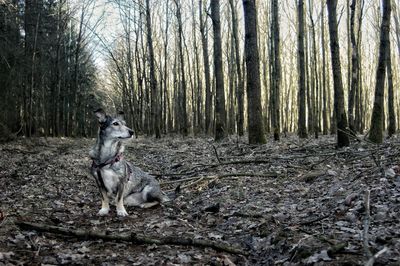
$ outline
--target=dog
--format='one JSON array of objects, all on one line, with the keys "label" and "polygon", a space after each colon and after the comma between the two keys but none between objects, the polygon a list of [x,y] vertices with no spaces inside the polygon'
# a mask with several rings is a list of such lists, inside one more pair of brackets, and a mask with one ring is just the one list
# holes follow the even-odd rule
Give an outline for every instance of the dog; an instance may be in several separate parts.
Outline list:
[{"label": "dog", "polygon": [[138,206],[144,208],[149,208],[158,204],[170,201],[169,197],[161,191],[158,181],[151,175],[145,172],[138,167],[134,166],[125,160],[123,156],[124,146],[124,142],[132,138],[134,132],[126,126],[124,119],[123,112],[120,112],[115,116],[108,115],[101,109],[94,111],[99,123],[99,131],[96,143],[91,150],[89,154],[92,160],[91,173],[95,179],[101,195],[101,208],[97,214],[103,216],[108,214],[110,209],[110,197],[115,195],[115,200],[117,215],[122,217],[128,215],[124,205],[131,206]]}]

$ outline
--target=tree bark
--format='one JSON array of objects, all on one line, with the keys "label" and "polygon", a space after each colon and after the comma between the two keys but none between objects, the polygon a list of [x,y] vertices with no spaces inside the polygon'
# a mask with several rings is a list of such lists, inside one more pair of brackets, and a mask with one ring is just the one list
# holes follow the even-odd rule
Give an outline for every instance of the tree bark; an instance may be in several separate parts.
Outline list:
[{"label": "tree bark", "polygon": [[149,51],[149,63],[150,67],[149,71],[150,79],[151,101],[151,124],[152,128],[151,132],[154,133],[156,138],[161,138],[159,110],[158,111],[159,106],[159,102],[157,88],[156,72],[155,65],[155,61],[153,44],[152,35],[151,16],[149,0],[146,0],[146,15],[147,37],[147,43]]},{"label": "tree bark", "polygon": [[186,103],[186,85],[185,68],[183,48],[183,28],[182,24],[181,11],[180,0],[175,0],[176,8],[176,13],[178,24],[178,35],[179,33],[178,42],[181,73],[181,83],[180,90],[181,88],[180,94],[181,96],[179,100],[180,110],[181,115],[180,124],[180,131],[183,136],[187,136],[188,134],[187,116]]},{"label": "tree bark", "polygon": [[358,71],[359,62],[358,64],[359,56],[358,51],[359,51],[355,35],[355,24],[356,4],[356,0],[352,0],[350,7],[351,12],[350,19],[350,28],[351,50],[352,50],[351,57],[351,83],[349,95],[348,100],[349,126],[351,133],[355,133],[354,111],[355,99],[356,91],[359,85],[358,82]]},{"label": "tree bark", "polygon": [[224,84],[223,68],[222,59],[222,45],[221,36],[220,13],[220,5],[219,0],[211,0],[210,6],[211,8],[211,17],[213,26],[214,40],[214,67],[216,83],[215,117],[215,140],[220,140],[227,136],[226,119],[225,99]]},{"label": "tree bark", "polygon": [[336,9],[337,7],[337,0],[328,0],[327,2],[328,8],[330,43],[331,52],[332,68],[334,83],[334,111],[336,115],[337,135],[337,146],[340,147],[349,146],[350,143],[348,134],[347,133],[347,119],[345,110],[344,105],[344,96],[342,79],[341,72],[341,67],[339,49],[338,30]]},{"label": "tree bark", "polygon": [[280,97],[281,75],[281,71],[280,48],[280,38],[278,6],[278,0],[272,0],[272,29],[271,34],[273,34],[272,44],[273,50],[273,64],[272,62],[273,69],[272,74],[273,84],[272,93],[271,95],[273,99],[272,102],[272,124],[273,130],[274,140],[278,141],[280,138]]},{"label": "tree bark", "polygon": [[306,92],[305,69],[305,64],[304,41],[304,0],[298,0],[298,64],[299,78],[298,80],[299,84],[298,111],[298,134],[300,138],[307,138],[306,117]]},{"label": "tree bark", "polygon": [[390,137],[395,134],[396,130],[396,118],[394,104],[394,98],[393,77],[392,69],[391,50],[391,45],[389,40],[386,52],[386,58],[387,62],[386,62],[388,81],[388,111],[389,117],[388,132],[388,136]]},{"label": "tree bark", "polygon": [[243,0],[244,11],[245,31],[246,71],[247,69],[247,89],[248,111],[248,128],[249,144],[264,143],[266,142],[264,134],[264,130],[262,118],[261,95],[259,55],[257,40],[257,15],[255,3],[255,0]]},{"label": "tree bark", "polygon": [[238,26],[238,25],[236,8],[233,1],[234,0],[229,0],[231,10],[232,22],[232,33],[234,41],[235,57],[235,62],[237,78],[236,96],[237,100],[237,131],[239,136],[243,136],[244,134],[244,80],[241,68],[241,58],[239,50]]},{"label": "tree bark", "polygon": [[384,105],[384,93],[385,79],[387,63],[387,51],[389,43],[390,19],[391,9],[391,5],[390,0],[383,0],[383,13],[381,25],[380,30],[380,41],[378,63],[376,75],[375,91],[375,95],[373,108],[371,120],[371,126],[369,140],[375,143],[383,143]]},{"label": "tree bark", "polygon": [[212,107],[211,109],[212,99],[211,81],[210,76],[210,68],[208,48],[207,27],[207,17],[203,17],[203,8],[204,8],[202,0],[199,0],[199,11],[200,29],[202,45],[203,62],[204,66],[205,90],[205,133],[210,133],[210,129],[212,128],[211,124],[212,122],[211,117]]},{"label": "tree bark", "polygon": [[322,105],[322,110],[323,130],[323,134],[327,136],[329,128],[328,113],[328,101],[326,75],[326,60],[325,39],[325,2],[321,0],[321,38],[322,60],[322,89],[321,87],[322,93],[322,97],[323,101]]}]

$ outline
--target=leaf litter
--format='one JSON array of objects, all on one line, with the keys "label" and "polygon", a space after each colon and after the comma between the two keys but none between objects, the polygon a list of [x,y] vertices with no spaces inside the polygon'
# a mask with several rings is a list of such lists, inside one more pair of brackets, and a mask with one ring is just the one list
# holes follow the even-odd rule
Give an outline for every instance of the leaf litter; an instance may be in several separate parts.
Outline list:
[{"label": "leaf litter", "polygon": [[[400,139],[394,138],[379,146],[363,142],[354,142],[350,148],[336,149],[334,137],[323,137],[319,139],[298,140],[295,136],[289,136],[280,142],[270,142],[264,145],[249,145],[237,137],[215,143],[211,139],[168,137],[161,139],[139,138],[127,143],[125,158],[157,177],[165,191],[172,190],[179,184],[183,187],[180,196],[172,203],[151,209],[127,208],[130,217],[118,218],[113,208],[109,216],[98,218],[97,213],[100,206],[100,197],[94,181],[89,172],[90,161],[88,153],[94,139],[43,138],[19,139],[0,145],[0,265],[78,264],[181,265],[322,265],[336,265],[341,264],[362,265],[370,259],[368,253],[375,255],[375,265],[398,265],[400,261]],[[77,239],[76,237],[24,229],[17,226],[18,220],[65,228],[101,232],[109,235],[125,233],[140,234],[153,238],[164,237],[202,239],[221,242],[244,249],[247,255],[234,254],[209,248],[163,244],[137,245],[124,241],[107,241],[100,239]],[[366,213],[365,191],[369,191],[370,214]],[[367,221],[369,225],[368,231],[364,230]]]}]

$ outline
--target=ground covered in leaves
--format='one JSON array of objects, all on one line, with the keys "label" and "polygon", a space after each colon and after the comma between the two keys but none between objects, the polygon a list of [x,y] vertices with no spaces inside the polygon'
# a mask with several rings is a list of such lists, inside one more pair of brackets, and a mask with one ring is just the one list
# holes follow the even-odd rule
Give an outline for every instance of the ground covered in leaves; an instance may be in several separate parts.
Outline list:
[{"label": "ground covered in leaves", "polygon": [[[96,216],[100,206],[100,198],[95,182],[89,173],[90,160],[87,154],[94,139],[19,139],[0,145],[0,265],[20,264],[39,265],[65,264],[194,265],[302,265],[306,264],[327,265],[362,265],[375,254],[375,265],[400,265],[400,167],[400,140],[395,138],[378,147],[363,140],[353,143],[350,148],[336,149],[334,137],[301,141],[289,136],[278,143],[271,141],[267,144],[258,146],[247,145],[244,140],[230,139],[215,144],[211,139],[170,137],[159,140],[139,138],[128,142],[124,157],[157,177],[165,191],[172,190],[180,184],[182,188],[181,194],[173,203],[149,209],[127,208],[130,217],[118,218],[114,210],[106,217]],[[155,240],[158,244],[143,244],[89,237],[85,238],[51,232],[43,232],[18,226],[21,221],[73,230],[102,233],[108,236],[132,234]],[[217,245],[200,248],[190,243],[171,245],[164,239],[172,239],[177,242],[181,239],[203,240]],[[225,247],[234,247],[233,251],[219,249],[219,244]]]}]

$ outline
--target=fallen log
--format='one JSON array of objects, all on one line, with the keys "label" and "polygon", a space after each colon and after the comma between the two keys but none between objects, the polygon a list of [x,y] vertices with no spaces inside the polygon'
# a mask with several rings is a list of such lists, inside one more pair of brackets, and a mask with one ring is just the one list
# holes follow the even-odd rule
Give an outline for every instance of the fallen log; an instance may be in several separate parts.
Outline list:
[{"label": "fallen log", "polygon": [[140,235],[135,233],[113,234],[105,233],[94,230],[83,230],[67,228],[43,224],[18,221],[16,225],[25,230],[35,230],[41,232],[47,232],[67,236],[75,237],[79,239],[93,239],[97,240],[100,239],[106,241],[122,241],[140,245],[168,245],[191,246],[205,248],[211,248],[218,251],[221,251],[233,254],[249,255],[247,252],[239,248],[226,243],[208,240],[206,239],[196,239],[188,237],[164,236],[157,237]]}]

